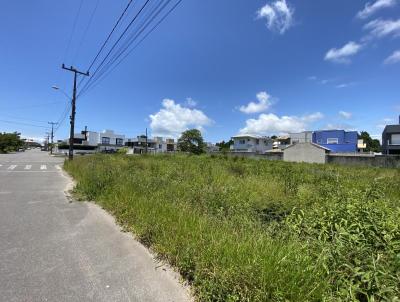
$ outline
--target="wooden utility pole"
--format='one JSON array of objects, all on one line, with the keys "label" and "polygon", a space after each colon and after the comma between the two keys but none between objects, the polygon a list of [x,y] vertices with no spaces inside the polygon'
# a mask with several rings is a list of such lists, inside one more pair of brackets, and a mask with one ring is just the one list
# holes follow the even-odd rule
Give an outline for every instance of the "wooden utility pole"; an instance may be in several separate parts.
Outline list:
[{"label": "wooden utility pole", "polygon": [[146,129],[146,141],[145,145],[146,143],[145,148],[145,154],[149,153],[148,152],[148,136],[147,127]]},{"label": "wooden utility pole", "polygon": [[59,124],[56,122],[49,122],[47,123],[51,125],[51,142],[50,153],[53,154],[53,150],[54,136],[54,125],[55,125]]},{"label": "wooden utility pole", "polygon": [[74,83],[72,101],[71,99],[72,104],[71,109],[70,124],[70,128],[69,149],[69,160],[73,160],[73,154],[74,134],[75,117],[76,111],[76,104],[77,84],[77,75],[89,76],[89,72],[84,73],[79,71],[75,68],[72,66],[68,68],[63,64],[62,69],[69,71],[74,73]]}]

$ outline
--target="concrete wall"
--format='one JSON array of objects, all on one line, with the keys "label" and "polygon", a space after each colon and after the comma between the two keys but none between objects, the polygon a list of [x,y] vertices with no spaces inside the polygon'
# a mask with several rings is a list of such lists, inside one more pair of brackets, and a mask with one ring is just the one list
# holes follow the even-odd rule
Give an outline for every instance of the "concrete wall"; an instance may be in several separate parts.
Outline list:
[{"label": "concrete wall", "polygon": [[289,147],[284,150],[283,155],[283,161],[294,162],[318,163],[326,163],[326,150],[309,143],[299,143]]},{"label": "concrete wall", "polygon": [[250,158],[255,159],[274,160],[282,160],[283,158],[283,153],[281,152],[270,153],[264,154],[259,154],[248,152],[230,152],[232,153],[227,153],[228,156],[232,156]]},{"label": "concrete wall", "polygon": [[327,163],[343,165],[366,166],[372,167],[395,168],[400,168],[400,156],[393,156],[379,155],[375,156],[371,155],[372,156],[364,155],[343,155],[329,154],[327,157]]}]

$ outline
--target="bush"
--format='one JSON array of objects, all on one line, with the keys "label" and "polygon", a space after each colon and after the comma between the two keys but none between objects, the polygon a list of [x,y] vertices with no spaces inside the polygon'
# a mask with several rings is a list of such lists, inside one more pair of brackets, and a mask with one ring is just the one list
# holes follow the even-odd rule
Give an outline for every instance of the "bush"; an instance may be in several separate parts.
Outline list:
[{"label": "bush", "polygon": [[128,157],[104,155],[97,155],[87,158],[78,158],[64,166],[77,180],[76,192],[96,202],[115,215],[118,221],[135,233],[141,241],[178,269],[183,277],[191,283],[199,301],[340,301],[345,300],[376,301],[397,300],[400,295],[400,240],[399,229],[400,171],[395,170],[302,164],[244,159],[232,159],[221,156],[174,156]]}]

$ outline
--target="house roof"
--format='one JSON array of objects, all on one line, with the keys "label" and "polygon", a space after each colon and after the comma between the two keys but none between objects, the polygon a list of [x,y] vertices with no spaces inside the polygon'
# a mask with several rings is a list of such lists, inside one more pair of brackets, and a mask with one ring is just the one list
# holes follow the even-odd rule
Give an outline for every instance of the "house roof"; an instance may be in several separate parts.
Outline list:
[{"label": "house roof", "polygon": [[309,144],[320,149],[322,149],[329,152],[332,150],[328,148],[327,148],[311,142],[307,142],[309,143],[299,143],[290,145],[285,148],[286,149],[299,145],[305,144]]},{"label": "house roof", "polygon": [[398,125],[387,125],[384,130],[384,132],[389,133],[395,133],[400,132],[400,124]]},{"label": "house roof", "polygon": [[256,135],[250,134],[239,134],[231,137],[234,138],[249,138],[264,139],[269,139],[269,137]]}]

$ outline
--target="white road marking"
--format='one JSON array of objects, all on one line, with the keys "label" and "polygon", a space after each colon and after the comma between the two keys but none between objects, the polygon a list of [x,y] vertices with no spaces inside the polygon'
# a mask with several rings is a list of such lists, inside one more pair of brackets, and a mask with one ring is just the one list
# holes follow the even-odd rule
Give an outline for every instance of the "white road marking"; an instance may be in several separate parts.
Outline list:
[{"label": "white road marking", "polygon": [[2,167],[2,164],[0,164],[0,167]]},{"label": "white road marking", "polygon": [[26,165],[24,169],[26,170],[30,170],[32,166],[33,165]]},{"label": "white road marking", "polygon": [[60,165],[55,165],[55,167],[57,170],[61,170],[61,169]]},{"label": "white road marking", "polygon": [[8,170],[13,170],[18,166],[16,165],[12,165],[8,167]]},{"label": "white road marking", "polygon": [[41,165],[40,168],[40,170],[47,170],[47,166],[45,165]]}]

